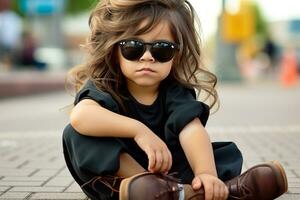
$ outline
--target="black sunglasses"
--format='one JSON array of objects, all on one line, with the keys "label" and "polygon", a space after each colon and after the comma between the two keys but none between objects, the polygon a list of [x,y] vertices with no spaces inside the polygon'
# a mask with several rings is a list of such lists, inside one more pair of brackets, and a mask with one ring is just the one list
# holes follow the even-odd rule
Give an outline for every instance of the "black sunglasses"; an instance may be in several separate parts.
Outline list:
[{"label": "black sunglasses", "polygon": [[180,48],[177,44],[167,41],[162,40],[153,42],[144,42],[139,40],[133,39],[129,39],[125,40],[122,40],[118,43],[120,47],[122,55],[122,56],[128,60],[135,61],[140,59],[144,54],[147,49],[147,46],[151,46],[149,50],[153,58],[159,62],[167,62],[171,60],[174,56],[176,51]]}]

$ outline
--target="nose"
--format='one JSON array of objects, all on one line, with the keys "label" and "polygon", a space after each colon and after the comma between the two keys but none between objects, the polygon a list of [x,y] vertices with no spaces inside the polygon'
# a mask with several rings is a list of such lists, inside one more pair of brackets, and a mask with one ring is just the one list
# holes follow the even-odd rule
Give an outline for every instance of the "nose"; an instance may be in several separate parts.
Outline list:
[{"label": "nose", "polygon": [[155,62],[155,60],[152,55],[148,48],[147,49],[139,60],[142,61],[146,61]]}]

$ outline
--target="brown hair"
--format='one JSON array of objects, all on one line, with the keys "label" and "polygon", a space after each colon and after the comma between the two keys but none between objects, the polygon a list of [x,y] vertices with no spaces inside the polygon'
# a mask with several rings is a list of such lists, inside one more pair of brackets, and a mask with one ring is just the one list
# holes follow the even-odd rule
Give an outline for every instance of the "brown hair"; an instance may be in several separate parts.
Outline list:
[{"label": "brown hair", "polygon": [[[198,20],[194,10],[190,3],[186,0],[101,0],[91,14],[89,21],[89,25],[91,30],[85,46],[89,54],[89,58],[85,64],[71,69],[68,77],[77,92],[87,80],[91,80],[98,88],[111,94],[112,96],[121,106],[124,98],[121,94],[121,86],[125,84],[125,80],[116,61],[115,50],[117,41],[148,32],[157,24],[162,20],[166,20],[169,24],[176,43],[180,44],[180,49],[174,60],[171,72],[167,79],[171,81],[176,81],[188,87],[197,89],[201,95],[205,93],[205,100],[210,99],[209,105],[212,107],[218,102],[218,97],[215,88],[217,81],[216,76],[204,68],[201,62],[200,37],[197,32],[195,24]],[[139,29],[141,22],[146,20],[147,24]]]}]

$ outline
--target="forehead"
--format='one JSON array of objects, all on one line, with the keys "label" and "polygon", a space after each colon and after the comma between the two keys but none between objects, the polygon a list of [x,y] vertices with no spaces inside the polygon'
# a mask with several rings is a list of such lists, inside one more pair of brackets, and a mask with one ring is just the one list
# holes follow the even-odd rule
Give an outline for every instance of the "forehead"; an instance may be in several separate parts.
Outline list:
[{"label": "forehead", "polygon": [[[174,37],[171,31],[170,27],[170,23],[166,20],[162,20],[155,24],[151,27],[145,32],[141,34],[140,34],[136,36],[146,41],[160,40],[161,39],[167,40],[174,41]],[[146,20],[142,21],[138,28],[138,29],[142,29],[147,26],[149,25],[149,20]]]}]

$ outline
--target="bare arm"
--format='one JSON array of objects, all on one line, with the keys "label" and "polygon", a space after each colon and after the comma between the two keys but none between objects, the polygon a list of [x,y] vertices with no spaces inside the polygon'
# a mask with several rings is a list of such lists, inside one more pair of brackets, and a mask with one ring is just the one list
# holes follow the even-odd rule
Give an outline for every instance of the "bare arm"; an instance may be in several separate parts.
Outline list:
[{"label": "bare arm", "polygon": [[137,131],[144,125],[137,120],[124,116],[120,115],[109,110],[101,106],[93,100],[88,99],[84,99],[77,104],[73,109],[70,116],[70,122],[74,129],[80,133],[84,135],[92,136],[105,137],[125,137],[134,138]]},{"label": "bare arm", "polygon": [[184,127],[179,136],[179,140],[187,158],[190,165],[195,175],[206,173],[204,174],[209,174],[217,177],[217,174],[214,160],[212,147],[211,142],[207,133],[203,126],[198,118],[196,118]]},{"label": "bare arm", "polygon": [[197,190],[204,186],[205,194],[205,200],[227,199],[228,195],[228,190],[224,183],[217,177],[217,173],[214,159],[212,146],[208,135],[206,131],[198,118],[196,118],[184,127],[179,136],[179,140],[195,176],[192,182],[192,186],[194,190]]},{"label": "bare arm", "polygon": [[145,125],[137,120],[124,116],[115,113],[100,106],[97,102],[88,99],[84,99],[77,104],[73,109],[70,118],[71,124],[80,134],[89,136],[100,137],[122,137],[133,138],[139,147],[147,154],[149,161],[148,166],[148,170],[154,172],[162,172],[167,173],[172,165],[172,157],[170,152],[165,143],[154,133]]}]

